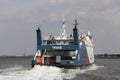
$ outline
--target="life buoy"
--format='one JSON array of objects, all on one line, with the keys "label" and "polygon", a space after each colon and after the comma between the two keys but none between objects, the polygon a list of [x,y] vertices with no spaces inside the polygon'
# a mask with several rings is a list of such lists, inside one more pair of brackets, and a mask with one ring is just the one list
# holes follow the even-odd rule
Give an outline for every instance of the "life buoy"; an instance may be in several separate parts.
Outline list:
[{"label": "life buoy", "polygon": [[36,57],[36,62],[37,64],[41,64],[42,62],[42,58],[40,57]]}]

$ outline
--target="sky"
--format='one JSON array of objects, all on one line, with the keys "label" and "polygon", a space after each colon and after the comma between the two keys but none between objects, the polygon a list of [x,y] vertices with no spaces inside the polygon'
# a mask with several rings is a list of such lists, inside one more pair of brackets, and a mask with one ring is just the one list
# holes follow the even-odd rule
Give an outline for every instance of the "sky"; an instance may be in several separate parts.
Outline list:
[{"label": "sky", "polygon": [[52,33],[56,35],[55,36],[59,35],[60,29],[62,25],[61,21],[62,21],[63,16],[64,17],[66,21],[67,31],[68,34],[72,32],[73,24],[75,19],[77,19],[79,24],[78,26],[79,32],[82,31],[89,31],[92,33],[94,40],[94,52],[95,54],[106,53],[110,53],[108,54],[114,53],[114,54],[118,53],[120,54],[120,7],[120,0],[0,0],[0,55],[22,55],[26,52],[26,55],[33,55],[36,51],[36,31],[37,27],[40,27],[42,31],[42,37],[48,36]]}]

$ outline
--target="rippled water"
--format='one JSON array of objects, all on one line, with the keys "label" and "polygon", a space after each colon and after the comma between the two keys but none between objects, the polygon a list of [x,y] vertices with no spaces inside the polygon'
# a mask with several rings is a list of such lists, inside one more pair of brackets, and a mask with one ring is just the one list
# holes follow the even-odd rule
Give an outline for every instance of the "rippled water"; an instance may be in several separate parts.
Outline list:
[{"label": "rippled water", "polygon": [[75,69],[67,69],[55,67],[45,66],[36,66],[33,68],[31,68],[31,58],[0,58],[0,80],[120,80],[120,59],[96,59],[96,60],[95,64],[91,65],[92,66],[87,67],[84,69],[77,68]]}]

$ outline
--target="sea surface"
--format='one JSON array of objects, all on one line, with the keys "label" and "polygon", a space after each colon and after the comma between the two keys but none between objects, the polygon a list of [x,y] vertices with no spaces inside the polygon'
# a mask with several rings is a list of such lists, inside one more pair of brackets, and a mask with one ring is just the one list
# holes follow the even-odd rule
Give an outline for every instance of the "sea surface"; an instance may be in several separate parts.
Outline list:
[{"label": "sea surface", "polygon": [[92,65],[83,69],[78,68],[74,69],[67,69],[55,67],[49,66],[36,66],[33,68],[31,68],[31,62],[32,58],[0,58],[0,80],[120,80],[120,59],[95,59],[95,64]]}]

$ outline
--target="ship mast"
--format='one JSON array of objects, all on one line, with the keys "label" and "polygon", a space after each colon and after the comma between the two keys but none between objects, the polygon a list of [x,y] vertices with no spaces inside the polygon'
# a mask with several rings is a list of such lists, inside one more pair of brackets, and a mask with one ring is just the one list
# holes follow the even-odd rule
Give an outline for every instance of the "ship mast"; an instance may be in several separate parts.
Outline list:
[{"label": "ship mast", "polygon": [[63,19],[62,23],[62,27],[60,33],[60,37],[59,35],[60,39],[67,39],[66,27],[65,23],[65,19]]},{"label": "ship mast", "polygon": [[77,29],[77,25],[79,25],[77,21],[77,19],[75,19],[75,24],[72,24],[76,27],[74,28]]},{"label": "ship mast", "polygon": [[75,45],[79,45],[78,34],[77,26],[78,24],[77,20],[75,18],[75,24],[72,24],[76,27],[73,28],[73,32],[74,42]]}]

